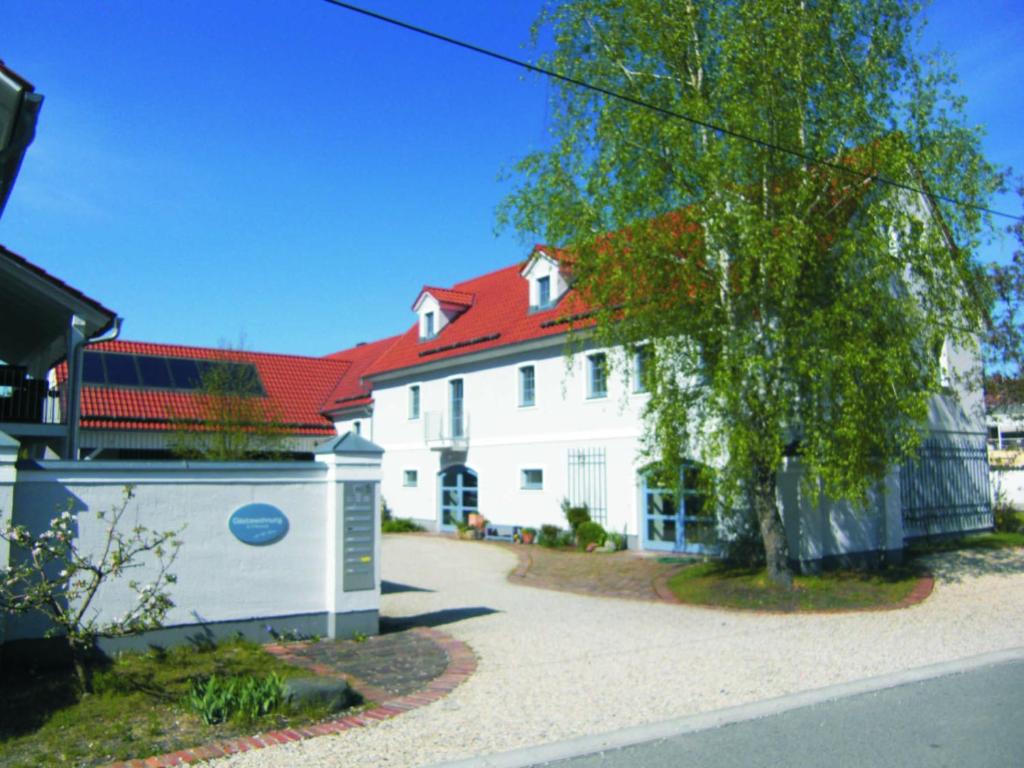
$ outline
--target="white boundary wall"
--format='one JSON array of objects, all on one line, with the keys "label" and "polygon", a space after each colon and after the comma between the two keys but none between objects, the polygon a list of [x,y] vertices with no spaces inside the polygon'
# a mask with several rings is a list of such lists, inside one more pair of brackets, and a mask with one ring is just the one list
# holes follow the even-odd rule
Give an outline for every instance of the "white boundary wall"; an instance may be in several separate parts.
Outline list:
[{"label": "white boundary wall", "polygon": [[[76,513],[79,547],[92,552],[103,543],[104,525],[94,513],[120,504],[126,484],[134,487],[135,498],[130,502],[122,525],[142,525],[158,531],[181,529],[181,548],[172,569],[178,581],[168,589],[175,604],[165,620],[162,640],[175,641],[196,635],[197,626],[205,635],[229,635],[239,631],[255,639],[271,640],[268,625],[277,632],[297,631],[332,636],[377,632],[380,594],[380,453],[321,453],[314,462],[251,462],[229,463],[164,461],[131,462],[49,461],[14,466],[15,454],[0,446],[0,513],[5,519],[13,506],[15,521],[40,531],[52,517],[69,508]],[[373,588],[346,591],[346,535],[354,539],[354,528],[345,525],[343,497],[345,482],[374,482],[373,530],[358,534],[372,536]],[[241,542],[229,530],[228,521],[234,511],[250,503],[268,503],[283,512],[289,522],[286,534],[274,543],[256,546]],[[127,579],[145,583],[155,573],[152,560],[101,592],[96,602],[102,616],[123,614],[131,597]],[[0,616],[0,643],[37,638],[44,634],[47,625],[38,617],[10,616]],[[12,553],[0,549],[0,564],[6,564]]]}]

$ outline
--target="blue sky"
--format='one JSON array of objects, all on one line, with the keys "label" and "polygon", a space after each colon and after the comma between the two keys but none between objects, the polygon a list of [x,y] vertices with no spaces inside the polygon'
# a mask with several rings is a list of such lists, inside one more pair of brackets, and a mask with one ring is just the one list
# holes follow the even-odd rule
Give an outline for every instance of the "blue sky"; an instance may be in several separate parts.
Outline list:
[{"label": "blue sky", "polygon": [[[510,67],[351,14],[318,0],[143,3],[127,0],[98,3],[5,0],[0,57],[46,96],[36,136],[0,225],[0,242],[124,315],[124,338],[201,345],[244,344],[248,349],[318,355],[404,330],[413,320],[410,306],[423,284],[445,285],[513,263],[531,246],[510,233],[494,236],[494,210],[507,190],[499,172],[545,141],[547,85]],[[989,159],[1024,172],[1024,4],[1021,0],[939,1],[932,6],[926,42],[955,54],[970,121],[987,126]],[[483,3],[470,0],[363,0],[366,7],[518,56],[541,0]],[[983,253],[985,260],[1007,258],[1014,245],[1008,238]],[[994,207],[1020,214],[1020,200],[1011,194],[991,201]]]}]

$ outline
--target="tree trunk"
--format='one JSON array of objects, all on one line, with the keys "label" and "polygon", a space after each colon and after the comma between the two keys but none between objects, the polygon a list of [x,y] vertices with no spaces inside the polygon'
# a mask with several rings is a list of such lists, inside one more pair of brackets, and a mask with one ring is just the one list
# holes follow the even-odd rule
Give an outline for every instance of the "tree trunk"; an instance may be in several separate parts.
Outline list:
[{"label": "tree trunk", "polygon": [[768,578],[777,585],[786,589],[792,589],[792,575],[788,563],[788,552],[785,534],[778,508],[776,496],[776,472],[765,467],[756,467],[755,472],[755,483],[752,501],[759,525],[765,552]]},{"label": "tree trunk", "polygon": [[76,679],[80,695],[92,694],[93,689],[93,677],[90,657],[92,650],[91,644],[87,646],[69,639],[69,646]]}]

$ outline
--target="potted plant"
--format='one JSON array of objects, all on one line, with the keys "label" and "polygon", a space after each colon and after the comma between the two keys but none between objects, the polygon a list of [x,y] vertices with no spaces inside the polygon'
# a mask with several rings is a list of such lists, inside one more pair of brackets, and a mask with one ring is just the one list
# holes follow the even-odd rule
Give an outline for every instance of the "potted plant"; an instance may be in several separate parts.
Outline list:
[{"label": "potted plant", "polygon": [[536,529],[528,527],[523,529],[521,534],[522,538],[522,542],[525,544],[533,544],[537,533]]},{"label": "potted plant", "polygon": [[479,513],[469,513],[467,517],[467,524],[478,531],[483,531],[486,524],[486,521],[483,515]]},{"label": "potted plant", "polygon": [[475,530],[466,521],[458,519],[453,519],[453,523],[457,530],[457,536],[461,539],[470,539],[474,537]]}]

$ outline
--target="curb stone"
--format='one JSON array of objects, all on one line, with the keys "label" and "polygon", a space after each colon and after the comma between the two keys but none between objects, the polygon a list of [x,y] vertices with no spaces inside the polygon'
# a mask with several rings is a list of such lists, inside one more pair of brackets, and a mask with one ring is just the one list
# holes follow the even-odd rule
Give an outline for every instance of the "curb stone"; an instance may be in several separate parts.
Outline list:
[{"label": "curb stone", "polygon": [[104,768],[159,768],[196,763],[254,749],[261,749],[286,743],[373,725],[377,722],[393,718],[407,711],[428,705],[444,697],[464,682],[477,670],[477,657],[468,645],[435,628],[417,627],[410,631],[433,641],[447,653],[448,661],[444,672],[421,689],[410,694],[384,700],[372,708],[353,715],[310,725],[290,727],[253,736],[228,739],[201,746],[149,757],[111,763]]}]

